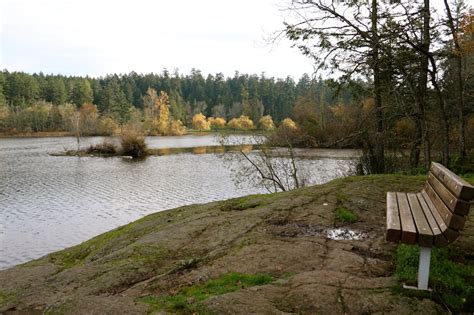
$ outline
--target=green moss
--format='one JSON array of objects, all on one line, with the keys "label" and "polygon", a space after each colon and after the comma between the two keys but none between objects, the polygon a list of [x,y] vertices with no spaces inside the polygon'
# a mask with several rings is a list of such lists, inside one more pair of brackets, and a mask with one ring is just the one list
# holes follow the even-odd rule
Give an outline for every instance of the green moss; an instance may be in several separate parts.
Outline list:
[{"label": "green moss", "polygon": [[[463,311],[470,312],[474,312],[474,266],[465,265],[456,263],[449,257],[449,253],[447,248],[433,248],[431,260],[430,273],[430,286],[433,290],[433,298],[439,300],[456,312]],[[419,254],[419,246],[410,246],[402,244],[398,246],[395,256],[396,269],[395,274],[400,280],[416,286],[417,277]],[[413,294],[411,292],[404,290],[404,294]]]},{"label": "green moss", "polygon": [[127,226],[123,226],[93,238],[92,239],[73,247],[50,255],[50,261],[62,267],[62,269],[66,269],[79,264],[82,264],[87,257],[92,254],[97,252],[110,241],[117,238],[123,234],[124,230],[128,230]]},{"label": "green moss", "polygon": [[144,221],[150,219],[146,217],[139,220],[117,228],[108,232],[95,237],[85,242],[78,245],[49,255],[49,260],[54,263],[60,266],[62,270],[73,267],[73,266],[83,264],[87,258],[93,259],[100,251],[103,255],[113,251],[114,247],[120,243],[120,247],[124,247],[133,242],[140,236],[149,232],[149,229],[137,227]]},{"label": "green moss", "polygon": [[219,209],[222,211],[240,211],[248,209],[255,208],[268,203],[268,200],[272,198],[275,194],[270,194],[266,195],[254,195],[233,199],[228,200],[223,202]]},{"label": "green moss", "polygon": [[7,302],[11,302],[15,298],[14,294],[0,290],[0,306],[1,306],[7,303]]},{"label": "green moss", "polygon": [[358,216],[350,210],[344,207],[340,206],[335,209],[335,217],[337,221],[347,223],[353,223],[357,221],[358,220]]},{"label": "green moss", "polygon": [[159,245],[153,244],[145,244],[141,245],[134,245],[132,254],[127,258],[133,260],[131,261],[146,263],[159,261],[169,252],[164,247]]},{"label": "green moss", "polygon": [[146,303],[150,305],[150,312],[154,312],[160,310],[165,310],[171,312],[176,312],[188,314],[196,313],[203,314],[211,313],[203,307],[202,302],[212,297],[224,294],[248,287],[262,285],[272,282],[274,278],[268,275],[251,275],[236,273],[228,273],[218,278],[210,280],[202,284],[186,287],[182,289],[175,295],[167,295],[158,297],[151,296],[140,298],[139,301]]}]

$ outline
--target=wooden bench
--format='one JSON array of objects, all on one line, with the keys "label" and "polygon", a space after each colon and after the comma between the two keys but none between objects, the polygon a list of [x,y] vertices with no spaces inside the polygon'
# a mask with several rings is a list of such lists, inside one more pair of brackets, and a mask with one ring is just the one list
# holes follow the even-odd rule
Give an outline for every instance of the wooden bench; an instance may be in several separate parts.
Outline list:
[{"label": "wooden bench", "polygon": [[409,244],[417,244],[421,246],[418,276],[418,289],[428,290],[429,266],[432,246],[445,246],[456,240],[464,226],[470,209],[470,201],[474,199],[474,187],[439,163],[432,162],[427,181],[422,191],[418,193],[387,192],[387,228],[386,237],[387,241]]}]

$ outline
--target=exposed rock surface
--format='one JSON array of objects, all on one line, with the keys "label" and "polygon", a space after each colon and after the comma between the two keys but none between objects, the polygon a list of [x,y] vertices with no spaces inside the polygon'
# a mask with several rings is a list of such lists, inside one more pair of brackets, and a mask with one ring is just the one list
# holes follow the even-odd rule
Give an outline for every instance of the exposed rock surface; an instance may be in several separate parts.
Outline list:
[{"label": "exposed rock surface", "polygon": [[[180,288],[218,277],[228,272],[238,272],[248,274],[269,274],[278,279],[269,284],[247,288],[210,298],[202,303],[211,312],[222,314],[337,314],[386,313],[401,314],[424,313],[444,313],[443,307],[428,299],[410,298],[394,293],[392,289],[397,282],[393,275],[393,253],[395,246],[384,241],[385,225],[385,194],[387,190],[418,191],[423,184],[424,177],[383,176],[351,177],[334,181],[325,185],[311,187],[290,192],[268,195],[258,195],[202,205],[194,205],[157,213],[99,236],[77,246],[51,254],[40,259],[0,272],[0,313],[13,314],[23,311],[77,314],[144,314],[150,307],[138,298],[150,295],[158,296],[178,292]],[[451,245],[462,254],[474,253],[474,230],[472,211],[460,240]],[[336,227],[362,232],[367,236],[359,240],[331,240],[324,231]],[[336,223],[335,208],[343,206],[358,215],[359,220],[352,224]]]}]

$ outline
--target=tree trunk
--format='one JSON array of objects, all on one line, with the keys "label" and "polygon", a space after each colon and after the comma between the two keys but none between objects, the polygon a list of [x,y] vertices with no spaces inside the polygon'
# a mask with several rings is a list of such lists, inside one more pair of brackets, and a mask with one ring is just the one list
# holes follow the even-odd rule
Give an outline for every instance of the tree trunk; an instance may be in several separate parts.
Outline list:
[{"label": "tree trunk", "polygon": [[422,124],[419,123],[421,122],[418,116],[415,119],[415,130],[414,141],[410,154],[410,167],[412,171],[416,170],[417,169],[419,165],[420,151],[420,147],[422,143],[423,137]]},{"label": "tree trunk", "polygon": [[466,156],[465,135],[465,122],[464,107],[465,109],[464,102],[464,90],[463,77],[462,56],[458,56],[457,59],[458,71],[457,76],[458,74],[458,90],[459,96],[458,108],[459,130],[459,156]]},{"label": "tree trunk", "polygon": [[454,58],[456,59],[456,63],[458,90],[457,88],[458,96],[458,108],[459,130],[459,142],[458,151],[460,156],[466,156],[465,139],[465,120],[464,110],[465,106],[464,93],[463,70],[461,48],[458,39],[456,30],[454,24],[454,20],[447,0],[444,0],[445,8],[447,13],[448,19],[448,23],[453,39],[455,50]]},{"label": "tree trunk", "polygon": [[[427,169],[431,161],[430,153],[429,132],[427,118],[426,120],[425,106],[427,90],[428,75],[429,57],[423,54],[421,56],[421,70],[419,83],[418,90],[418,99],[419,97],[418,108],[420,116],[418,123],[420,123],[422,141],[424,145],[425,149],[424,165]],[[430,50],[431,39],[430,34],[430,0],[424,0],[423,13],[423,24],[422,45],[422,49],[426,51]]]},{"label": "tree trunk", "polygon": [[373,165],[375,173],[382,173],[385,171],[383,131],[384,131],[382,104],[382,100],[381,77],[379,59],[379,40],[377,24],[378,22],[378,13],[377,0],[372,0],[371,20],[372,42],[372,65],[374,76],[374,103],[376,111],[376,122],[377,128],[375,140],[374,165]]},{"label": "tree trunk", "polygon": [[429,135],[430,135],[430,131],[428,122],[425,116],[424,123],[424,133],[423,137],[424,141],[424,164],[426,169],[430,168],[431,158],[431,141]]}]

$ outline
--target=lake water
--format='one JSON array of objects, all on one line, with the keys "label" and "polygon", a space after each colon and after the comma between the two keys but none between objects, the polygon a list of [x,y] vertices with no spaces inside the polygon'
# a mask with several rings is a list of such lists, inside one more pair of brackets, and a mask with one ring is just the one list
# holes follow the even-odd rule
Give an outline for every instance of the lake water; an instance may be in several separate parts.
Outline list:
[{"label": "lake water", "polygon": [[[76,148],[76,138],[20,138],[0,139],[0,270],[82,242],[94,236],[157,211],[197,203],[203,203],[256,193],[265,193],[265,189],[248,186],[237,187],[232,180],[231,169],[237,166],[231,167],[217,154],[199,154],[187,153],[149,157],[138,162],[118,157],[109,158],[53,156],[48,154]],[[304,159],[305,168],[317,171],[311,183],[324,183],[353,169],[353,160],[344,158]],[[181,137],[148,137],[146,141],[150,148],[173,148],[213,146],[219,144],[213,135],[190,135]],[[103,138],[93,137],[81,140],[81,147],[102,142]]]}]

